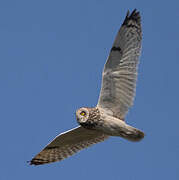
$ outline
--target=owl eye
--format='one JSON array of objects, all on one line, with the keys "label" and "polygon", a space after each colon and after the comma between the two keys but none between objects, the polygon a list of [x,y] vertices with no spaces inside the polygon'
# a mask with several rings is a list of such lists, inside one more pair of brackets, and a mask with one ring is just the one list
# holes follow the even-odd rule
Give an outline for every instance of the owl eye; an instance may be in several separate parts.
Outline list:
[{"label": "owl eye", "polygon": [[81,117],[82,116],[86,116],[86,112],[85,111],[81,111],[83,112],[80,112]]}]

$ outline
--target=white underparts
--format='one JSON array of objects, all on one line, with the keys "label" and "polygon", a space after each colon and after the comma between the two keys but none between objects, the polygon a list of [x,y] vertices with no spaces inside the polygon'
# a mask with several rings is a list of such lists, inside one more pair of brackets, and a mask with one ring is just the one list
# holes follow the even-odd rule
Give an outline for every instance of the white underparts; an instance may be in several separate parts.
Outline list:
[{"label": "white underparts", "polygon": [[141,140],[144,136],[144,133],[141,131],[140,130],[128,125],[123,121],[119,119],[110,116],[106,117],[105,115],[105,118],[101,120],[101,123],[95,128],[111,136],[119,136],[126,139],[130,141],[137,141]]}]

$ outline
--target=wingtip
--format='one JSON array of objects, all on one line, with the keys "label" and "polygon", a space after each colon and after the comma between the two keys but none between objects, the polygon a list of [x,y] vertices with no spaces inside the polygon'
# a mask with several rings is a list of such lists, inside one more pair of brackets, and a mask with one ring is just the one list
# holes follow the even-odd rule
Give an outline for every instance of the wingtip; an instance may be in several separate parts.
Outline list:
[{"label": "wingtip", "polygon": [[129,18],[130,18],[137,15],[137,16],[141,13],[135,8],[130,14],[130,11],[128,9],[127,12],[126,16]]},{"label": "wingtip", "polygon": [[34,165],[37,166],[38,165],[42,165],[48,163],[49,163],[49,162],[42,159],[33,158],[32,160],[26,162],[30,165]]},{"label": "wingtip", "polygon": [[33,159],[29,161],[26,162],[30,165],[37,165],[37,164]]},{"label": "wingtip", "polygon": [[126,17],[128,17],[130,13],[129,9],[128,11],[127,9]]},{"label": "wingtip", "polygon": [[129,10],[128,10],[124,21],[122,25],[128,25],[126,24],[130,21],[128,20],[133,20],[134,21],[138,24],[140,24],[141,19],[140,12],[135,8],[132,12],[131,14]]}]

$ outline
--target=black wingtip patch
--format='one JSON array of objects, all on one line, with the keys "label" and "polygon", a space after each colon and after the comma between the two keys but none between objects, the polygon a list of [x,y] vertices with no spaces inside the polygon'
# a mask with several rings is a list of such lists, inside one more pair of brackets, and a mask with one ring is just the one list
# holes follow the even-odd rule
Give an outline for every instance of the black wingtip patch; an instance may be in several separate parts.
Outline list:
[{"label": "black wingtip patch", "polygon": [[49,147],[44,148],[47,150],[52,149],[56,149],[60,147],[57,146],[53,146]]},{"label": "black wingtip patch", "polygon": [[27,162],[31,165],[41,165],[46,163],[50,163],[49,162],[43,159],[35,158],[34,158],[30,161]]},{"label": "black wingtip patch", "polygon": [[136,10],[138,9],[134,9],[130,15],[130,11],[128,10],[124,21],[122,25],[124,25],[128,26],[128,22],[131,20],[135,21],[138,25],[139,25],[141,21],[140,12],[138,11]]},{"label": "black wingtip patch", "polygon": [[117,51],[121,52],[121,48],[119,47],[115,47],[114,45],[111,49],[111,51]]}]

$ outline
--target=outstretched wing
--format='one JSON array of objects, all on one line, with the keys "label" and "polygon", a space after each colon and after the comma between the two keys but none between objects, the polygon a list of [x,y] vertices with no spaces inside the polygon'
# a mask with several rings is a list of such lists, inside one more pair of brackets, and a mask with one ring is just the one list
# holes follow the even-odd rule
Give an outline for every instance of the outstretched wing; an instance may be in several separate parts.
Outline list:
[{"label": "outstretched wing", "polygon": [[129,11],[128,11],[125,19],[118,33],[113,45],[106,63],[104,67],[102,83],[102,86],[98,103],[98,107],[100,107],[106,110],[112,112],[114,116],[123,120],[128,110],[133,104],[135,93],[136,88],[137,72],[138,65],[141,48],[142,33],[141,28],[141,18],[139,13],[135,9],[130,15]]},{"label": "outstretched wing", "polygon": [[31,166],[32,165],[40,165],[53,162],[60,161],[68,157],[81,150],[99,142],[103,141],[109,137],[97,131],[93,130],[89,130],[79,126],[79,127],[72,129],[63,133],[59,135],[51,142],[38,154],[30,161]]}]

